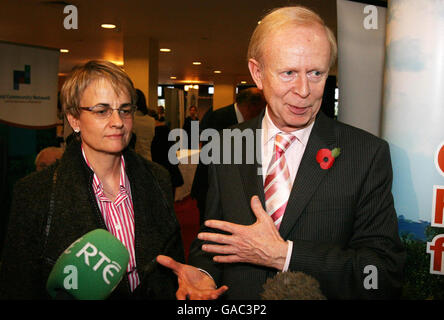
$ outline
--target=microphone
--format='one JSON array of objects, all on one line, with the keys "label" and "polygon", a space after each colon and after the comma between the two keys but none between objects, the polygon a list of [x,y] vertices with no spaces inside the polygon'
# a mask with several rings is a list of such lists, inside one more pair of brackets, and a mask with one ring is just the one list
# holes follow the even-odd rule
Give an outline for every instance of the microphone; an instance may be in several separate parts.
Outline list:
[{"label": "microphone", "polygon": [[262,300],[327,300],[325,296],[321,293],[319,282],[314,278],[302,272],[290,272],[280,272],[272,278],[269,278],[263,286],[264,290],[261,296]]},{"label": "microphone", "polygon": [[117,238],[107,231],[103,229],[96,229],[86,234],[72,243],[60,256],[57,260],[48,278],[46,286],[48,293],[52,298],[59,299],[96,300],[103,300],[107,298],[117,286],[126,272],[129,260],[129,254],[126,248]]}]

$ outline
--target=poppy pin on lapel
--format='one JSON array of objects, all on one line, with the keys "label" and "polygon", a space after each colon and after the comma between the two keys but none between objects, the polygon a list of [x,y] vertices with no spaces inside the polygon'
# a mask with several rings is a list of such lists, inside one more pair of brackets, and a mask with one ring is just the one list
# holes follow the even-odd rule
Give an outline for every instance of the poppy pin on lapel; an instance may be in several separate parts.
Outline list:
[{"label": "poppy pin on lapel", "polygon": [[325,170],[330,169],[333,164],[335,160],[340,154],[341,149],[339,148],[335,148],[331,150],[329,149],[324,148],[319,150],[316,156],[316,160],[320,165],[321,168]]}]

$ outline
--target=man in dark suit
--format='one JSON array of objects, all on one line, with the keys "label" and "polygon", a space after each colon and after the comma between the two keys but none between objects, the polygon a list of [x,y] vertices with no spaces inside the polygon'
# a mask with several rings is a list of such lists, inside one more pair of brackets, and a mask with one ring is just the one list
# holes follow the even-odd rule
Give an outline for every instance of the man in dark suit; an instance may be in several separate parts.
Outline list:
[{"label": "man in dark suit", "polygon": [[237,94],[235,103],[226,106],[213,111],[209,115],[207,121],[200,129],[203,130],[209,128],[215,129],[219,131],[230,127],[234,125],[251,119],[259,115],[265,107],[266,103],[261,90],[254,88],[247,88],[242,90]]},{"label": "man in dark suit", "polygon": [[[391,192],[392,172],[389,148],[386,142],[362,130],[334,121],[319,112],[325,83],[329,70],[336,58],[336,42],[332,33],[317,14],[303,7],[287,7],[273,11],[261,20],[251,39],[249,49],[249,69],[257,87],[263,91],[268,104],[264,113],[257,118],[239,125],[241,132],[258,132],[253,142],[245,143],[240,151],[235,144],[224,144],[221,154],[242,152],[242,164],[212,164],[209,170],[209,187],[204,225],[192,247],[188,265],[184,265],[164,256],[159,256],[156,261],[170,268],[178,275],[179,289],[176,294],[177,298],[213,299],[223,295],[228,299],[259,299],[266,280],[281,271],[302,271],[318,280],[323,294],[329,299],[389,299],[398,297],[402,286],[402,272],[405,260],[405,252],[398,236],[397,219]],[[253,144],[256,157],[252,164],[245,161]]]},{"label": "man in dark suit", "polygon": [[[242,122],[252,119],[260,114],[265,107],[266,103],[262,91],[256,88],[249,88],[242,90],[237,94],[235,103],[210,112],[206,118],[205,123],[203,120],[200,130],[213,129],[220,131]],[[208,185],[208,166],[200,162],[196,169],[191,192],[191,196],[196,199],[198,208],[200,213],[200,223],[204,223],[204,216]]]}]

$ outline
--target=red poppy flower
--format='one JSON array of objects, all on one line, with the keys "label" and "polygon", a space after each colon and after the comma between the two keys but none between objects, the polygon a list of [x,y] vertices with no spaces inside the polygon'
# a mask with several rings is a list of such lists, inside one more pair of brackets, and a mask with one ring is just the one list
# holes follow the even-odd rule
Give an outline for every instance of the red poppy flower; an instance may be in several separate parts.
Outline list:
[{"label": "red poppy flower", "polygon": [[316,156],[316,160],[320,165],[321,168],[325,170],[331,168],[334,162],[336,157],[340,155],[340,149],[338,148],[334,148],[333,150],[325,149],[325,148],[319,150]]}]

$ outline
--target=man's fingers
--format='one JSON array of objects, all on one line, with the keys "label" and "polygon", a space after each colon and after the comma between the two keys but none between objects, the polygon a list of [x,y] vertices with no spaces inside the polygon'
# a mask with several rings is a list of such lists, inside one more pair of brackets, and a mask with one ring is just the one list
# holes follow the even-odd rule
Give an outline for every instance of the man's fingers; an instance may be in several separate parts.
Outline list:
[{"label": "man's fingers", "polygon": [[182,264],[176,261],[170,257],[163,255],[159,255],[156,259],[158,263],[170,269],[177,274],[180,270],[182,266]]},{"label": "man's fingers", "polygon": [[226,255],[224,256],[214,256],[213,259],[215,262],[220,263],[235,263],[244,262],[239,256],[235,255]]},{"label": "man's fingers", "polygon": [[217,229],[228,232],[233,234],[234,233],[239,230],[240,225],[232,223],[219,220],[209,220],[205,221],[205,226],[215,229]]},{"label": "man's fingers", "polygon": [[187,296],[187,294],[186,290],[184,290],[180,289],[180,286],[176,293],[176,296],[177,300],[186,300]]},{"label": "man's fingers", "polygon": [[222,254],[233,254],[235,250],[236,249],[232,246],[222,245],[212,245],[206,244],[202,246],[202,250],[206,252]]},{"label": "man's fingers", "polygon": [[211,233],[203,232],[198,234],[198,238],[201,240],[224,244],[232,244],[233,242],[233,236],[229,235],[225,235],[216,233]]},{"label": "man's fingers", "polygon": [[212,299],[217,299],[217,298],[228,290],[228,286],[224,285],[222,286],[216,290],[215,291],[212,297]]},{"label": "man's fingers", "polygon": [[[220,220],[205,220],[205,226],[215,229],[217,229],[228,232],[232,234],[239,233],[245,226],[241,225]],[[258,220],[269,218],[269,216],[262,206],[259,197],[255,195],[251,199],[250,205],[254,213]]]}]

